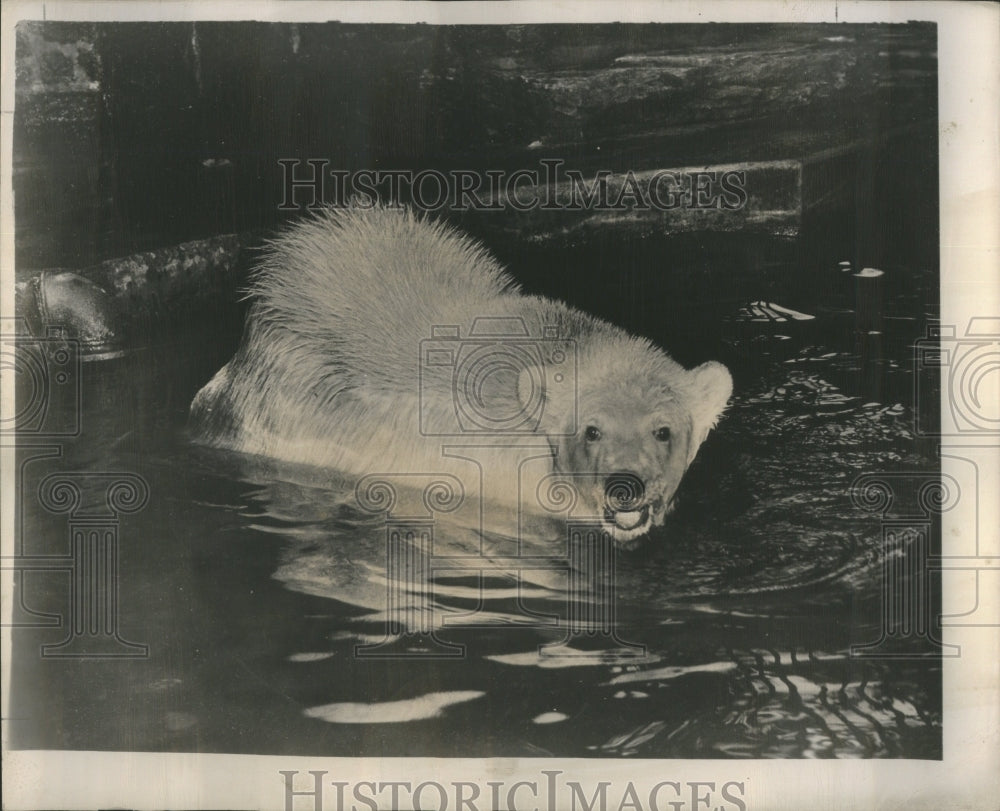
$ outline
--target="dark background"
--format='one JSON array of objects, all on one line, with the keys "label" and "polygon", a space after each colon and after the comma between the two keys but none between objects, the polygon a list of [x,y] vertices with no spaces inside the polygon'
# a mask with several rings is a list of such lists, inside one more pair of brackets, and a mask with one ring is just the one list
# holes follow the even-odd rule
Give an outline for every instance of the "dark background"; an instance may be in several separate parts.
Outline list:
[{"label": "dark background", "polygon": [[[620,25],[464,26],[223,23],[24,23],[18,26],[14,160],[18,268],[74,266],[213,234],[271,226],[289,213],[276,211],[282,194],[279,158],[323,158],[339,169],[537,167],[540,157],[561,157],[569,168],[618,171],[783,160],[805,163],[803,210],[772,230],[788,237],[829,223],[801,221],[804,214],[854,213],[842,236],[862,240],[860,262],[877,262],[903,229],[924,248],[936,238],[936,34],[934,25]],[[530,235],[532,222],[504,223],[502,213],[480,227]],[[727,230],[762,230],[735,217]]]}]

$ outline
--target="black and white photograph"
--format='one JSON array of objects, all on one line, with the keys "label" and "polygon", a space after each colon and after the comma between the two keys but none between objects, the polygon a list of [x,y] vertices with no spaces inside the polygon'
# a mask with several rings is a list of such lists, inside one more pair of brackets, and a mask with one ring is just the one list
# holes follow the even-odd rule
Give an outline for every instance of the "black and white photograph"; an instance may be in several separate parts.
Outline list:
[{"label": "black and white photograph", "polygon": [[362,809],[767,811],[782,808],[997,808],[999,743],[997,465],[1000,442],[1000,306],[997,108],[1000,6],[975,3],[635,3],[254,3],[6,3],[3,8],[2,450],[4,808],[251,808],[305,811]]}]

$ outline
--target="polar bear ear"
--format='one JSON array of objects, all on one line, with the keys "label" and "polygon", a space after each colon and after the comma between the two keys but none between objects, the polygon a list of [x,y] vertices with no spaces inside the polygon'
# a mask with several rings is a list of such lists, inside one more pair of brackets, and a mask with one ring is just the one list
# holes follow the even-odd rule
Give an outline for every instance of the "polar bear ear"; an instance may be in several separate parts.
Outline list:
[{"label": "polar bear ear", "polygon": [[732,393],[732,378],[727,368],[718,362],[710,361],[699,366],[689,372],[689,391],[693,429],[687,463],[692,462],[700,446],[723,412]]}]

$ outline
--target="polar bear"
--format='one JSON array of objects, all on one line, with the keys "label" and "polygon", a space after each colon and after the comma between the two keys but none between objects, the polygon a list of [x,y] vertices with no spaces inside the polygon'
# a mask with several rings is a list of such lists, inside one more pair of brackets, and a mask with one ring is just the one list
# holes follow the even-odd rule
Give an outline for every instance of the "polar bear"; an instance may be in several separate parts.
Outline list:
[{"label": "polar bear", "polygon": [[[447,225],[399,207],[327,208],[294,224],[267,245],[250,281],[251,306],[242,342],[234,357],[197,394],[191,406],[191,428],[197,442],[359,475],[388,471],[449,471],[463,464],[444,445],[486,447],[486,465],[510,465],[511,448],[545,446],[547,475],[570,482],[589,511],[620,544],[630,544],[664,521],[685,471],[726,406],[733,387],[728,369],[713,361],[688,371],[649,341],[553,299],[523,294],[514,280],[481,244]],[[482,495],[502,504],[524,494],[490,492]]]}]

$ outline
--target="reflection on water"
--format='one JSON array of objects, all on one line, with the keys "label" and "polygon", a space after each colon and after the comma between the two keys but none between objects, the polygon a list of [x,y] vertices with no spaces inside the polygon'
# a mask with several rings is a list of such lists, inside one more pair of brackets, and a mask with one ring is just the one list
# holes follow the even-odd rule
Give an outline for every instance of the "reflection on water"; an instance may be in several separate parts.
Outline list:
[{"label": "reflection on water", "polygon": [[[36,646],[61,639],[59,630],[28,628],[17,630],[13,690],[28,722],[10,728],[14,746],[354,755],[730,757],[941,757],[940,662],[931,643],[916,636],[896,641],[900,658],[852,658],[850,647],[880,639],[884,557],[916,555],[905,540],[886,553],[877,516],[851,502],[851,485],[863,471],[933,474],[938,465],[914,443],[906,361],[886,361],[887,397],[872,401],[850,385],[857,356],[828,344],[773,334],[750,334],[733,341],[764,373],[738,384],[734,404],[681,485],[678,511],[637,550],[618,550],[595,535],[546,524],[522,538],[465,520],[462,512],[436,514],[432,526],[359,503],[355,483],[327,472],[279,470],[269,463],[192,447],[181,430],[185,405],[208,369],[191,369],[198,352],[183,349],[174,360],[134,358],[86,368],[84,434],[60,459],[23,457],[27,493],[52,470],[122,470],[140,473],[150,485],[149,506],[121,521],[121,634],[150,646],[150,659],[139,662],[40,660]],[[23,521],[35,554],[58,554],[65,546],[65,516],[52,515],[26,497]],[[65,611],[65,580],[43,572],[25,578],[23,597],[36,613]]]}]

